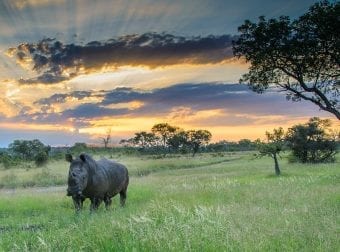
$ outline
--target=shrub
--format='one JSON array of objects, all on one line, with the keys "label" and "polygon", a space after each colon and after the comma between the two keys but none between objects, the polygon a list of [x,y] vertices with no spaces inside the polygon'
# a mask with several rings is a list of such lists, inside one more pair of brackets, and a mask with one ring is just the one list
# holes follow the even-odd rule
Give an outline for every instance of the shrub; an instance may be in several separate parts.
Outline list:
[{"label": "shrub", "polygon": [[48,156],[46,152],[39,152],[34,158],[34,160],[37,167],[42,166],[46,164],[48,160]]}]

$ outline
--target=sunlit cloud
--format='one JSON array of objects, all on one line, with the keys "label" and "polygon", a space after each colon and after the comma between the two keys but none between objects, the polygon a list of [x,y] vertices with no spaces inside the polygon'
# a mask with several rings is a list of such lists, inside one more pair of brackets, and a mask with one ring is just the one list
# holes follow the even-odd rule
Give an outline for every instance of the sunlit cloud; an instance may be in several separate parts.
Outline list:
[{"label": "sunlit cloud", "polygon": [[112,70],[120,66],[146,66],[150,68],[155,68],[180,64],[191,64],[195,65],[204,64],[214,64],[221,63],[233,57],[231,46],[233,37],[229,35],[199,37],[185,37],[162,33],[146,33],[140,35],[134,34],[113,38],[103,42],[97,41],[93,41],[85,45],[69,44],[65,44],[52,38],[46,38],[36,43],[25,43],[21,44],[15,48],[10,48],[7,52],[8,55],[16,58],[18,63],[25,69],[31,68],[38,73],[38,76],[27,79],[21,79],[20,82],[28,84],[41,83],[51,84],[61,82],[73,78],[78,75],[86,73],[87,71],[104,70],[108,68]]},{"label": "sunlit cloud", "polygon": [[173,85],[175,83],[187,83],[210,82],[221,82],[234,83],[238,82],[240,75],[245,72],[248,66],[238,61],[229,61],[221,64],[195,65],[179,65],[169,66],[152,69],[145,67],[133,67],[129,66],[119,67],[113,71],[102,72],[98,71],[78,76],[69,81],[65,84],[71,88],[77,90],[110,90],[119,87],[129,87],[147,89],[159,88]]},{"label": "sunlit cloud", "polygon": [[26,130],[30,130],[41,131],[39,130],[48,131],[57,131],[55,130],[62,131],[66,131],[73,132],[77,130],[74,127],[70,126],[63,125],[47,124],[42,124],[22,123],[2,123],[1,121],[0,126],[0,128],[3,129],[9,128],[13,130],[13,129],[20,130],[24,129]]},{"label": "sunlit cloud", "polygon": [[59,4],[65,2],[65,0],[11,0],[12,4],[16,7],[20,9],[30,6],[44,6],[54,4]]}]

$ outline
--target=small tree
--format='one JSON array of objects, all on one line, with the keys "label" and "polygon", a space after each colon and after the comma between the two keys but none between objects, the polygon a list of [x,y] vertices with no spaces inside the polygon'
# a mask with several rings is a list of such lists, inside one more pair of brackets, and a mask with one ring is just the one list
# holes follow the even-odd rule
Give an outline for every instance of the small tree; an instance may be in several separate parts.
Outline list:
[{"label": "small tree", "polygon": [[296,125],[288,130],[286,138],[292,150],[292,153],[301,163],[312,162],[314,163],[321,162],[333,161],[337,150],[337,144],[333,134],[330,132],[331,124],[330,120],[322,120],[316,117],[310,119],[307,123],[303,124]]},{"label": "small tree", "polygon": [[268,156],[273,158],[275,166],[274,165],[275,171],[275,173],[278,177],[281,173],[280,168],[279,169],[278,157],[280,153],[283,149],[285,143],[284,138],[284,131],[281,127],[273,130],[273,134],[267,131],[266,134],[266,141],[261,141],[260,139],[256,140],[256,145],[259,152],[258,156],[260,157],[264,156]]},{"label": "small tree", "polygon": [[106,132],[106,136],[101,138],[104,144],[104,148],[107,149],[108,147],[109,142],[110,144],[111,138],[111,129],[108,129]]},{"label": "small tree", "polygon": [[200,147],[204,144],[208,144],[211,139],[212,135],[209,131],[205,130],[190,130],[188,131],[187,132],[187,144],[192,151],[192,156],[194,157],[197,152],[198,152]]}]

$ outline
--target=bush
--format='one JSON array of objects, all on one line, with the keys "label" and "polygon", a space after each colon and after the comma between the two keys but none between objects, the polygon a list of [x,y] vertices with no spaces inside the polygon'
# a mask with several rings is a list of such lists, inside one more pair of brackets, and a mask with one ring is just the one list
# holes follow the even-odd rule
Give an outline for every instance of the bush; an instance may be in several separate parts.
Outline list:
[{"label": "bush", "polygon": [[0,153],[0,163],[2,163],[4,168],[7,169],[9,169],[14,166],[18,163],[16,159],[9,155],[10,154],[3,152],[5,153]]},{"label": "bush", "polygon": [[51,146],[45,146],[42,142],[37,139],[33,139],[35,140],[15,140],[10,144],[8,149],[10,154],[14,157],[19,158],[22,160],[27,161],[34,161],[35,157],[41,152],[46,152],[47,154],[51,150]]},{"label": "bush", "polygon": [[34,159],[36,166],[40,167],[41,166],[45,165],[46,164],[48,160],[48,156],[46,152],[39,152],[34,158]]}]

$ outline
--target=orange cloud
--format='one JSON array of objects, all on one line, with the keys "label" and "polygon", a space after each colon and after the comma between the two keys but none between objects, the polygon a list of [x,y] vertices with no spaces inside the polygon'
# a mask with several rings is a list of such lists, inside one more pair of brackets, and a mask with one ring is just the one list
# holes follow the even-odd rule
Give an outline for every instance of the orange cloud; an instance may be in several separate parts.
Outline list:
[{"label": "orange cloud", "polygon": [[60,131],[73,132],[77,130],[72,126],[63,125],[47,124],[43,124],[23,123],[12,123],[10,122],[8,123],[4,122],[6,123],[1,122],[0,124],[0,128],[4,129],[19,130],[17,131],[24,130],[44,131]]}]

